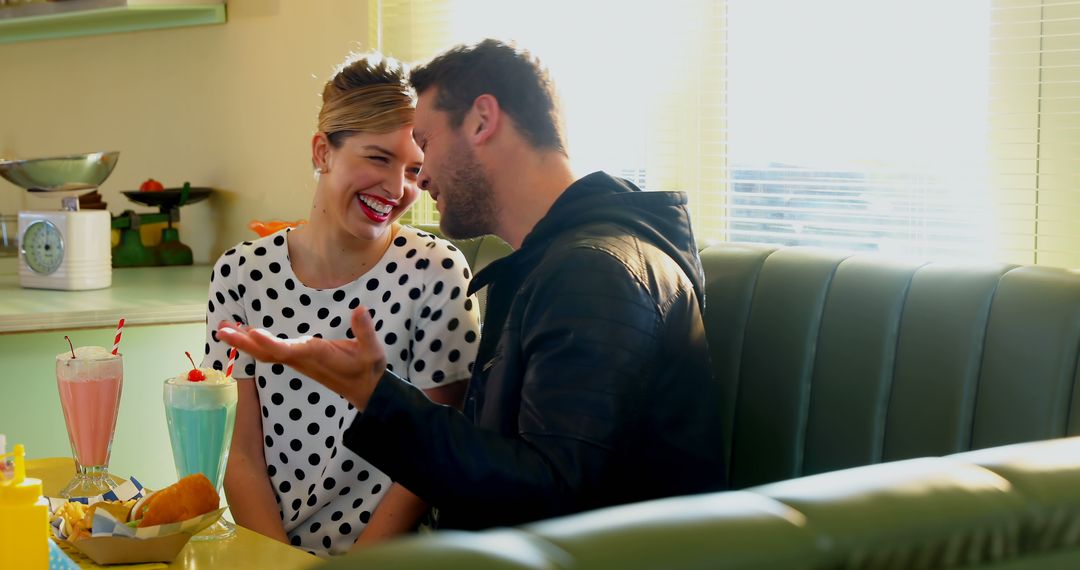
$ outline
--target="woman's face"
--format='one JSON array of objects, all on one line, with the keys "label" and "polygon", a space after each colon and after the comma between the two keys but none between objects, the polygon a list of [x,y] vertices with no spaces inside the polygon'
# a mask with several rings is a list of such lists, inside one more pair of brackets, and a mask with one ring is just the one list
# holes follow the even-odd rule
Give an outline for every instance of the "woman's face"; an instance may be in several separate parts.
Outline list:
[{"label": "woman's face", "polygon": [[391,132],[382,134],[357,134],[347,138],[339,148],[333,148],[322,133],[316,135],[314,147],[316,162],[323,170],[319,180],[320,193],[328,203],[320,204],[332,218],[336,217],[344,230],[358,239],[375,239],[381,237],[391,226],[417,199],[419,192],[417,181],[424,155],[413,139],[411,125]]}]

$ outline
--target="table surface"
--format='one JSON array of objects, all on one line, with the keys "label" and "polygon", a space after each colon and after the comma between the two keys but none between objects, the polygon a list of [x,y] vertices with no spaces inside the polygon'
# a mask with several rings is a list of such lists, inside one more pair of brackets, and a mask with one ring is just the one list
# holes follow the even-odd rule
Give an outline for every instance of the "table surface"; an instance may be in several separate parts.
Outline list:
[{"label": "table surface", "polygon": [[[189,542],[174,561],[166,567],[172,569],[197,570],[222,568],[226,569],[271,568],[278,570],[308,569],[322,561],[305,552],[266,537],[237,525],[237,535],[231,539],[221,541]],[[48,458],[27,461],[27,477],[42,479],[44,495],[55,495],[74,474],[74,461],[70,458]],[[123,564],[109,567],[123,569]]]},{"label": "table surface", "polygon": [[120,318],[125,318],[127,325],[204,322],[211,267],[207,265],[161,267],[117,268],[112,270],[112,286],[104,289],[84,291],[66,291],[22,288],[19,284],[17,257],[0,258],[0,333],[55,330],[67,331],[78,328],[115,327]]}]

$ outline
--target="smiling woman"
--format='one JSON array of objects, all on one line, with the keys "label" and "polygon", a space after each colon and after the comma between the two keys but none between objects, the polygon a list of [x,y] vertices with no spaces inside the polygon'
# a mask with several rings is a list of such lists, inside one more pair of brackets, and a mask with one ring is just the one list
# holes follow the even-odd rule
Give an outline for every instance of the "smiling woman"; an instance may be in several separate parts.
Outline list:
[{"label": "smiling woman", "polygon": [[[220,342],[215,330],[221,321],[258,327],[277,337],[317,337],[336,341],[354,338],[350,315],[361,306],[367,309],[387,355],[387,366],[437,402],[459,406],[474,357],[479,305],[465,294],[469,273],[462,253],[436,236],[396,223],[420,194],[417,183],[424,156],[411,136],[415,103],[402,66],[395,61],[373,54],[351,57],[325,86],[317,130],[311,140],[311,159],[317,178],[308,224],[280,230],[255,241],[240,244],[221,255],[211,277],[203,367],[223,368],[228,347]],[[341,397],[291,367],[255,361],[242,353],[235,363],[238,392],[236,426],[225,477],[225,491],[238,524],[320,555],[342,553],[361,542],[370,542],[414,529],[426,507],[420,500],[341,444],[345,429],[352,424],[357,411]]]}]

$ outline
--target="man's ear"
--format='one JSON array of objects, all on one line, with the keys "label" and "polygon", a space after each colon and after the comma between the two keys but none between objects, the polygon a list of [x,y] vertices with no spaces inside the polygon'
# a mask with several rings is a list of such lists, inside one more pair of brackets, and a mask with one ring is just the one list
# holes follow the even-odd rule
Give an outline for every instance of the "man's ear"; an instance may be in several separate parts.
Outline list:
[{"label": "man's ear", "polygon": [[482,144],[492,137],[498,128],[502,113],[498,101],[492,94],[482,94],[475,99],[469,114],[469,120],[466,125],[466,135],[476,144]]},{"label": "man's ear", "polygon": [[314,168],[320,172],[326,172],[328,169],[328,156],[330,145],[326,134],[320,131],[315,134],[312,139],[312,163]]}]

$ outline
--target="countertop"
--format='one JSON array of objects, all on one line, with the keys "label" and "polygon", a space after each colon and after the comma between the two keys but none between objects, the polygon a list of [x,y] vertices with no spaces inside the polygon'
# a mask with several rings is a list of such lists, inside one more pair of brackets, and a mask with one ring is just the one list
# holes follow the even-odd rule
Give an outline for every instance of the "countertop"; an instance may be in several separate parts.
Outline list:
[{"label": "countertop", "polygon": [[125,319],[125,325],[205,322],[209,278],[212,268],[208,265],[126,268],[113,268],[111,288],[86,291],[63,291],[22,288],[19,284],[17,257],[0,258],[0,333],[59,330],[115,326],[121,317]]}]

